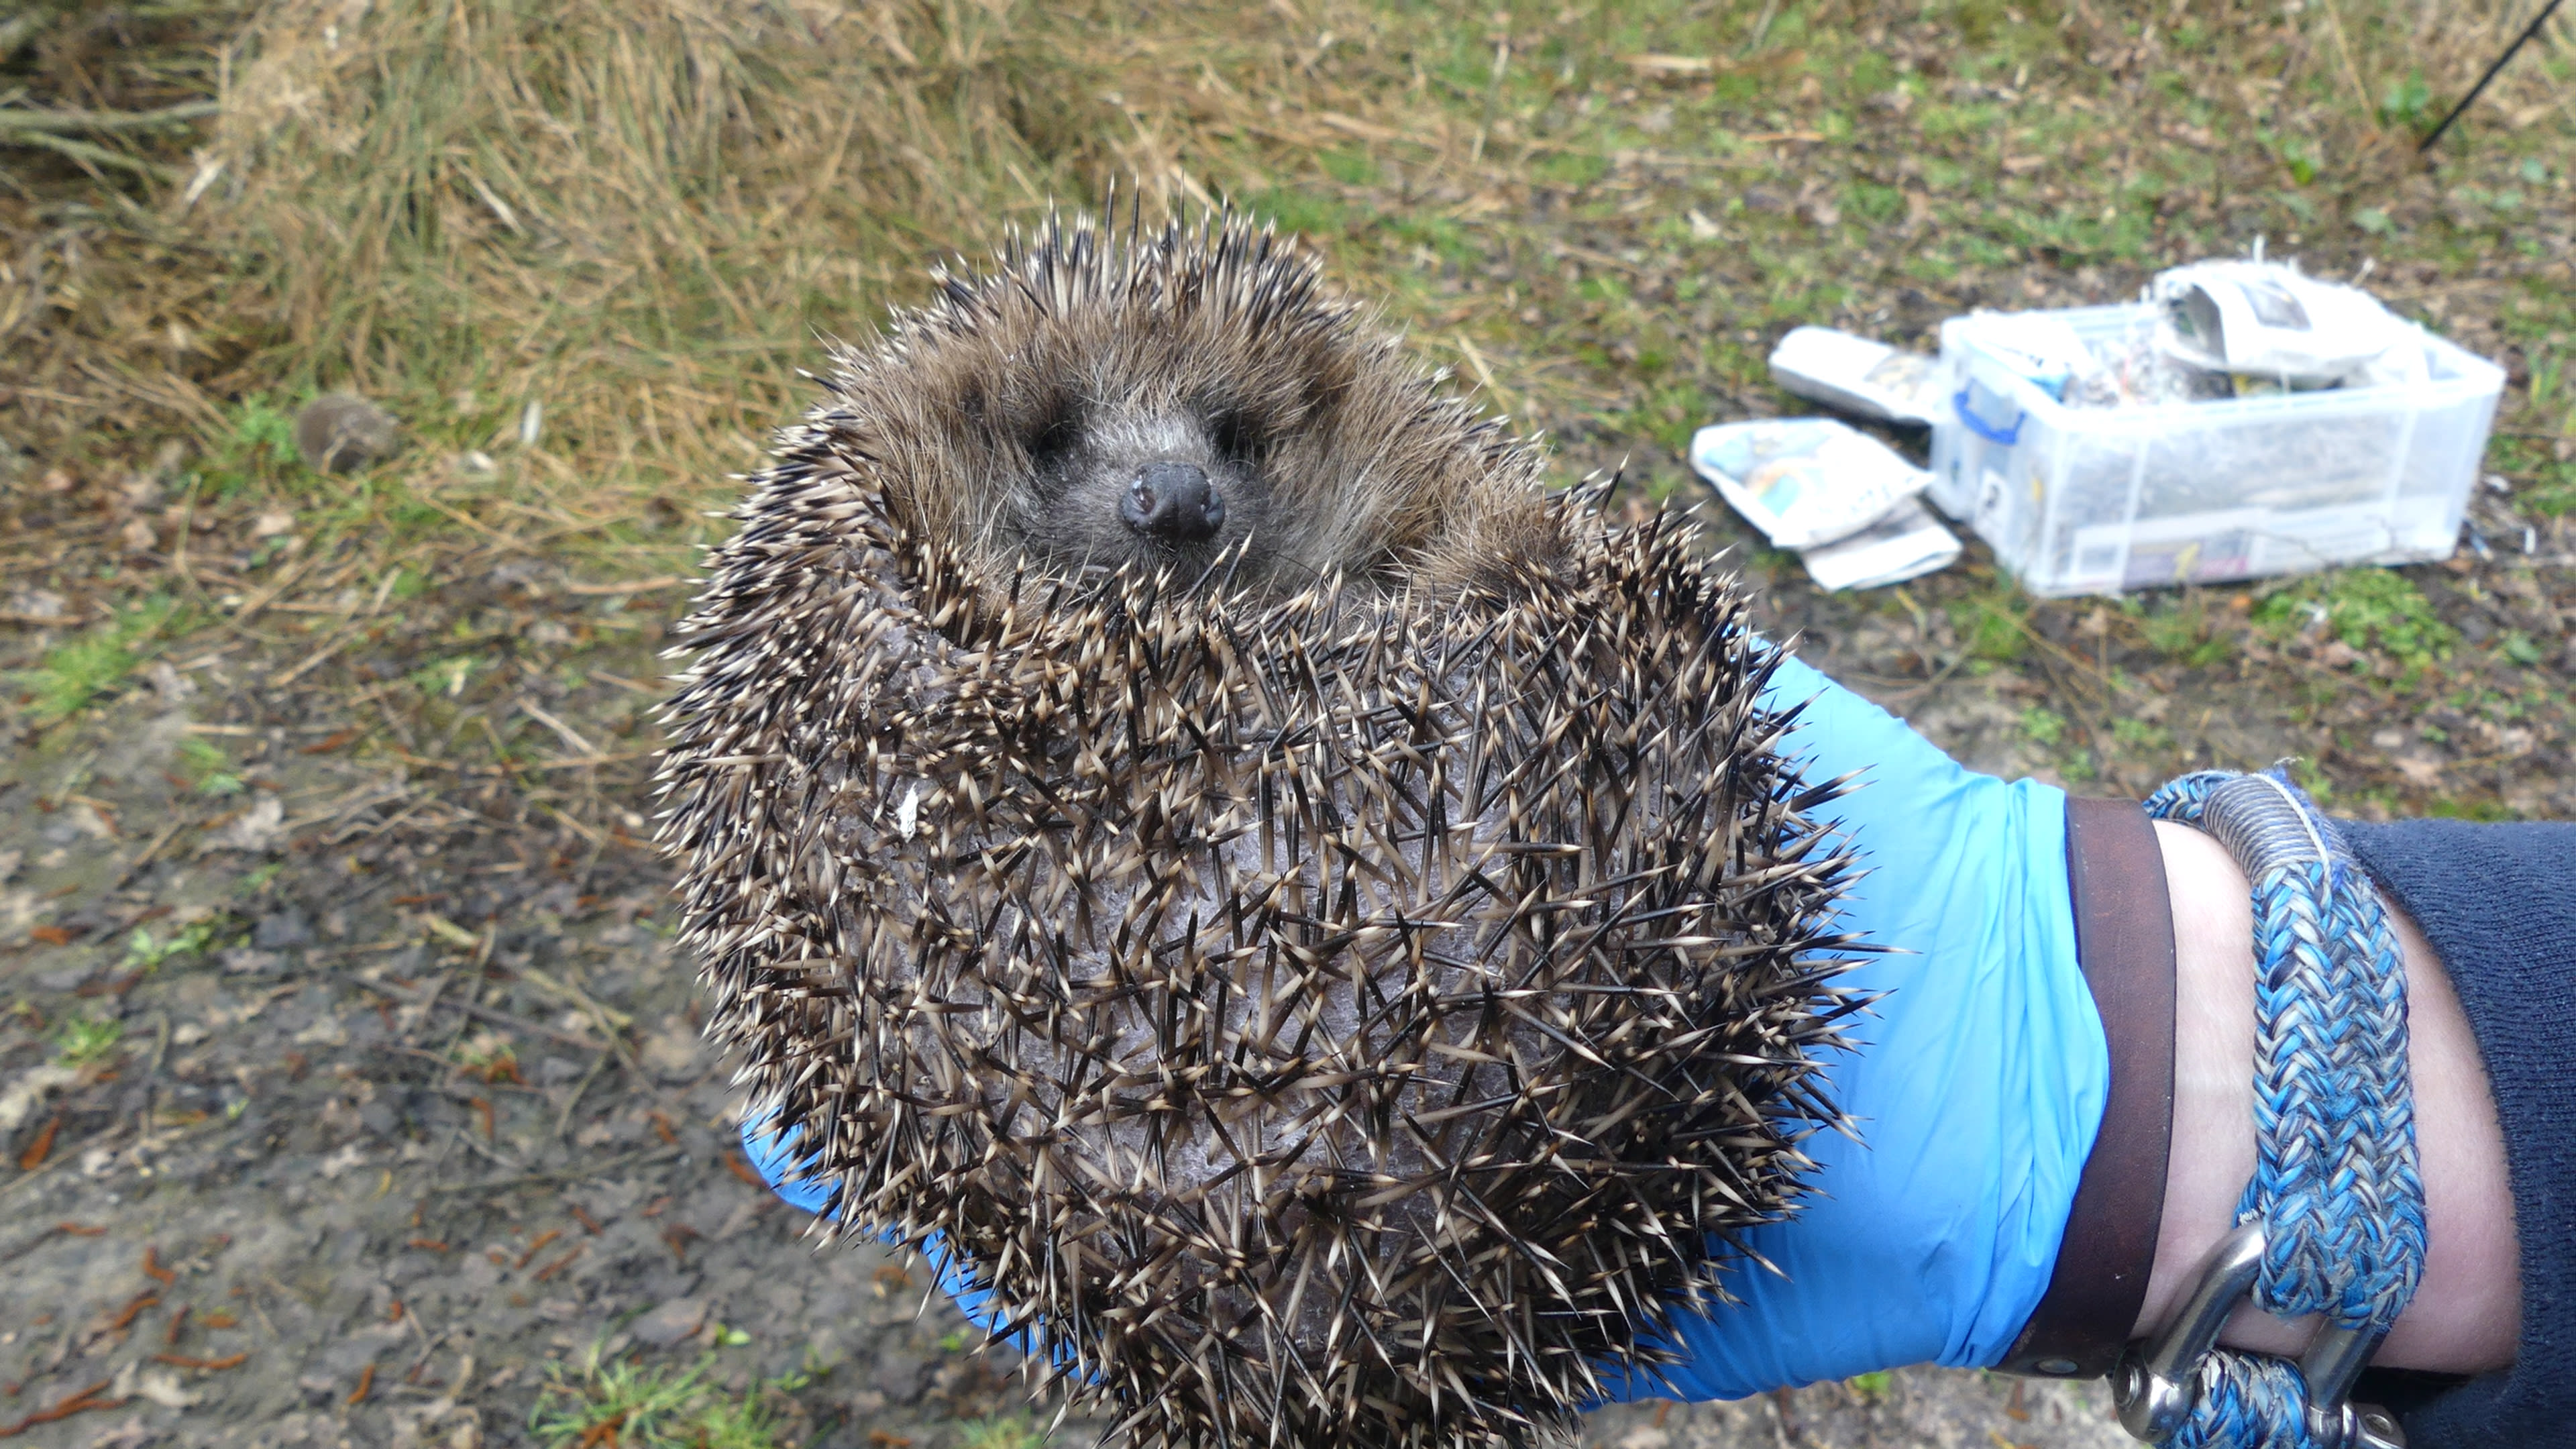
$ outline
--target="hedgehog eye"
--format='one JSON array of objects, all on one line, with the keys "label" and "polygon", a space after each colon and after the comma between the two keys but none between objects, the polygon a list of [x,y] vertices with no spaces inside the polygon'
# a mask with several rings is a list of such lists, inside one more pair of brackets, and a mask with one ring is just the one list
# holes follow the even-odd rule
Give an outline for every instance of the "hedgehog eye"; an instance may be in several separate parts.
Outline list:
[{"label": "hedgehog eye", "polygon": [[1256,464],[1269,452],[1272,440],[1267,421],[1246,407],[1224,407],[1210,410],[1205,416],[1209,444],[1218,456],[1228,461],[1243,464]]},{"label": "hedgehog eye", "polygon": [[1043,464],[1057,460],[1074,451],[1080,443],[1083,435],[1083,420],[1079,409],[1068,396],[1060,395],[1047,399],[1045,405],[1035,411],[1022,431],[1022,443],[1033,462]]}]

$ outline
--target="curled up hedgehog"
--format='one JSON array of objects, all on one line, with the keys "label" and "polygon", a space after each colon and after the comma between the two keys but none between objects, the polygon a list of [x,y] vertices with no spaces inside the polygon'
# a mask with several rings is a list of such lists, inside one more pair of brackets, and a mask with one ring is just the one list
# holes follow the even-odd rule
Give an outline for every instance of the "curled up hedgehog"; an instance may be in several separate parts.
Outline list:
[{"label": "curled up hedgehog", "polygon": [[1591,491],[1548,494],[1539,451],[1450,397],[1291,243],[1228,214],[1154,231],[1054,220],[836,361],[825,399],[780,437],[681,632],[692,659],[668,712],[664,838],[681,863],[685,929],[759,1114],[792,1132],[805,1179],[829,1186],[831,1230],[944,1248],[988,1299],[995,1327],[1135,1446],[1447,1446],[1543,1438],[1622,1374],[1654,1375],[1667,1315],[1722,1299],[1741,1230],[1796,1208],[1807,1135],[1836,1123],[1819,1063],[1846,1012],[1832,905],[1852,862],[1811,814],[1836,788],[1801,781],[1759,693],[1775,658],[1673,519],[1614,527]]}]

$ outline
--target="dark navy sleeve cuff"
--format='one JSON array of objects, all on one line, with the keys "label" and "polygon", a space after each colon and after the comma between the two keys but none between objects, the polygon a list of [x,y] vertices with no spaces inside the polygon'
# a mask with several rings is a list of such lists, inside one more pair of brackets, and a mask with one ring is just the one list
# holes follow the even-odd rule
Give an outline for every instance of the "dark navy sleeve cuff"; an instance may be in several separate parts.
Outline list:
[{"label": "dark navy sleeve cuff", "polygon": [[2509,1162],[2521,1262],[2522,1320],[2517,1359],[2512,1368],[2436,1392],[2420,1375],[2391,1378],[2386,1401],[2400,1412],[2413,1449],[2479,1449],[2576,1443],[2576,823],[2480,825],[2440,819],[2380,824],[2340,823],[2346,844],[2390,898],[2413,919],[2442,961],[2479,1043],[2494,1090]]}]

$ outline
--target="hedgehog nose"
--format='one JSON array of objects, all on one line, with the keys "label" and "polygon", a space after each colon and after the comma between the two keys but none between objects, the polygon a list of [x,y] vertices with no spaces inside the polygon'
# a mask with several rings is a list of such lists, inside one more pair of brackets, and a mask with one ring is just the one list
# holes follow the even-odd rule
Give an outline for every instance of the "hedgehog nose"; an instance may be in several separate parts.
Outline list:
[{"label": "hedgehog nose", "polygon": [[1121,519],[1134,531],[1166,543],[1199,542],[1214,537],[1225,519],[1224,503],[1201,468],[1188,463],[1160,462],[1146,464],[1121,501]]}]

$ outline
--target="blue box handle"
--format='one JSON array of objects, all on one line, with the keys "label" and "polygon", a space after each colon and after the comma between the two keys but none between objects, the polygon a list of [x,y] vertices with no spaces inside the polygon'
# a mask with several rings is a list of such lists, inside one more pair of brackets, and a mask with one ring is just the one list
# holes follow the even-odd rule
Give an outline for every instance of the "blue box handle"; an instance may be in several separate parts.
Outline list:
[{"label": "blue box handle", "polygon": [[2009,428],[1999,428],[1978,417],[1970,405],[1970,389],[1964,384],[1953,396],[1952,402],[1958,421],[1976,435],[1999,446],[2016,447],[2021,429],[2028,416],[2026,411],[2018,412]]}]

